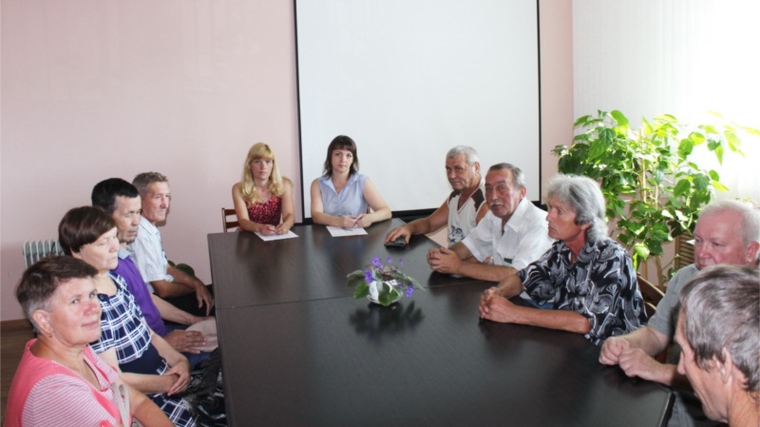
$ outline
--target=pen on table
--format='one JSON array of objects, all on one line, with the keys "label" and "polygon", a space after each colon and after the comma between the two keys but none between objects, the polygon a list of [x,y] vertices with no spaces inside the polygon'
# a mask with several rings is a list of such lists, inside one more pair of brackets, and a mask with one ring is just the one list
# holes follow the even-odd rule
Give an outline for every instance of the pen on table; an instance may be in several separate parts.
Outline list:
[{"label": "pen on table", "polygon": [[[351,229],[345,226],[344,226],[340,228],[342,228],[342,229],[347,231]],[[341,217],[346,218],[350,218],[350,215],[340,215]]]}]

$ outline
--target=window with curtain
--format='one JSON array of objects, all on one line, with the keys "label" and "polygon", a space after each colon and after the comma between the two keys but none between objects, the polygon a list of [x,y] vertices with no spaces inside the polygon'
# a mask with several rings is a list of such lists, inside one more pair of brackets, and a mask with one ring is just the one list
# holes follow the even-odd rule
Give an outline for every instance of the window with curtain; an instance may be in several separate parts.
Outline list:
[{"label": "window with curtain", "polygon": [[[574,110],[576,117],[602,110],[618,109],[628,116],[633,125],[639,125],[641,118],[670,113],[683,122],[698,124],[712,120],[707,111],[716,111],[732,121],[760,129],[760,82],[757,64],[760,25],[756,22],[760,12],[760,1],[746,0],[573,0]],[[730,191],[716,194],[718,199],[749,197],[760,203],[760,174],[757,167],[760,156],[760,137],[742,135],[743,157],[734,154],[726,155],[722,166],[713,165]]]}]

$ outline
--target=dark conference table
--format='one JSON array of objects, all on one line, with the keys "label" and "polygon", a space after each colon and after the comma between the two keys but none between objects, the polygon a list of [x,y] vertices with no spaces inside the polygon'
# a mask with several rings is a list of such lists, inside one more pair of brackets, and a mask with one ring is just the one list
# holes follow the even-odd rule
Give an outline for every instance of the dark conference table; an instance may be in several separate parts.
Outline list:
[{"label": "dark conference table", "polygon": [[[323,226],[294,226],[300,238],[267,243],[250,233],[209,235],[228,414],[230,426],[351,426],[355,425],[402,426],[458,426],[466,424],[528,426],[660,426],[671,404],[671,393],[657,384],[627,378],[618,368],[603,366],[597,362],[599,349],[579,335],[519,325],[500,324],[478,320],[477,307],[481,292],[492,284],[430,272],[423,254],[436,243],[418,235],[406,249],[384,249],[381,238],[400,221],[396,220],[370,226],[368,236],[331,238]],[[351,298],[352,289],[345,286],[345,274],[389,253],[404,254],[404,271],[420,280],[427,289],[388,308]]]},{"label": "dark conference table", "polygon": [[300,237],[296,238],[265,242],[253,233],[245,232],[208,234],[212,280],[215,285],[215,298],[217,310],[227,308],[275,303],[302,301],[353,295],[353,289],[346,286],[346,275],[371,263],[373,257],[378,256],[385,262],[388,256],[392,257],[395,265],[399,258],[403,258],[403,271],[418,280],[424,287],[475,282],[468,278],[455,278],[448,275],[432,272],[427,264],[426,255],[429,249],[440,247],[435,242],[422,236],[414,237],[409,245],[403,248],[388,248],[383,245],[385,235],[392,229],[404,223],[400,220],[395,219],[372,225],[363,236],[332,237],[324,226],[296,226],[291,230]]}]

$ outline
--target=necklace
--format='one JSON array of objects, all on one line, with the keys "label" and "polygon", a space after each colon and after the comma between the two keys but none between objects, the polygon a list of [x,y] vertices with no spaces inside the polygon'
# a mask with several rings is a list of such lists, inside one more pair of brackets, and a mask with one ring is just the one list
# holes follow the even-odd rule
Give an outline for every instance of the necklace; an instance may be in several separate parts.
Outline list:
[{"label": "necklace", "polygon": [[97,377],[86,361],[83,367],[76,368],[59,362],[54,360],[54,362],[70,370],[86,381],[98,390],[102,389],[101,388]]},{"label": "necklace", "polygon": [[39,341],[45,348],[44,352],[47,353],[47,357],[55,363],[71,371],[97,389],[101,391],[101,386],[96,374],[85,359],[84,355],[82,354],[81,359],[77,358],[72,362],[68,358],[60,356],[49,344],[43,341]]}]

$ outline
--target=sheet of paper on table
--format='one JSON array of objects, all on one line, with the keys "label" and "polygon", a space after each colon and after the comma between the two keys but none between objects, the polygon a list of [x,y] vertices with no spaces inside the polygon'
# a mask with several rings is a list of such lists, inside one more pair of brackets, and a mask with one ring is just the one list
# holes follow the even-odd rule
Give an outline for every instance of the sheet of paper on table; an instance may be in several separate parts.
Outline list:
[{"label": "sheet of paper on table", "polygon": [[288,233],[281,235],[276,235],[266,236],[261,234],[257,232],[255,234],[265,241],[279,240],[284,239],[295,238],[299,237],[294,232],[289,230]]},{"label": "sheet of paper on table", "polygon": [[361,235],[368,235],[367,231],[363,228],[359,227],[351,228],[346,228],[331,226],[327,226],[327,228],[330,233],[332,237],[339,237]]}]

